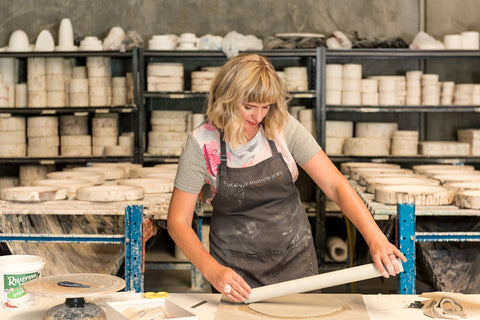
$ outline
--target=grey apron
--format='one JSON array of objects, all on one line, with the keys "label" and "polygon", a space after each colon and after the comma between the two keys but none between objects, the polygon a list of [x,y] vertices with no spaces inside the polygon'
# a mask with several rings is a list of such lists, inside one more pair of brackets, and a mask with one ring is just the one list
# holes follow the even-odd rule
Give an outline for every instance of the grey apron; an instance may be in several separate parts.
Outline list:
[{"label": "grey apron", "polygon": [[241,275],[251,287],[256,287],[318,274],[317,261],[310,224],[287,165],[282,156],[277,150],[274,142],[268,140],[272,153],[271,157],[251,167],[241,168],[227,168],[226,146],[221,133],[220,141],[221,147],[221,162],[218,168],[218,187],[212,203],[213,211],[210,228],[210,253],[220,263],[231,268]]}]

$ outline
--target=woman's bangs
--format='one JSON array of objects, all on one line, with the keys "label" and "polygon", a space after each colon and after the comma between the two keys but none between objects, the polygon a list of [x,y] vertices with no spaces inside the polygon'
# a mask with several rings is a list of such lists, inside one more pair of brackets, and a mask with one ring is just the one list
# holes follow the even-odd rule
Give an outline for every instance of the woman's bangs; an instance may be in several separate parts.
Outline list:
[{"label": "woman's bangs", "polygon": [[283,93],[282,92],[281,87],[276,84],[274,80],[268,77],[257,77],[255,82],[250,84],[249,88],[245,91],[245,100],[248,102],[261,103],[265,103],[276,102]]}]

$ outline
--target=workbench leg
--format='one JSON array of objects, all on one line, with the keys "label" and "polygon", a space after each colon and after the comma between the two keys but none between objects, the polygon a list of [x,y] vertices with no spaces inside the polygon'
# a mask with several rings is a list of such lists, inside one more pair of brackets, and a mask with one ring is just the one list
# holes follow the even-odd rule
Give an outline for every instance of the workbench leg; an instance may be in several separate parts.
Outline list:
[{"label": "workbench leg", "polygon": [[415,232],[416,228],[415,213],[415,208],[414,204],[398,203],[397,206],[397,219],[399,248],[408,260],[403,265],[404,272],[400,273],[399,278],[399,294],[416,294],[416,278],[415,261],[416,257],[415,246]]},{"label": "workbench leg", "polygon": [[134,205],[125,207],[125,278],[126,284],[125,291],[129,291],[133,290],[138,293],[144,291],[143,262],[143,206]]}]

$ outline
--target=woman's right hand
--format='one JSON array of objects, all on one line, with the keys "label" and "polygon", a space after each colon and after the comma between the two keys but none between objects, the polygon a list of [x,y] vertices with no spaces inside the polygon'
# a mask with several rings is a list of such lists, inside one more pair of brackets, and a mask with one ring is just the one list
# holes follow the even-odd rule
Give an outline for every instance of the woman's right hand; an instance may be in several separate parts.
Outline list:
[{"label": "woman's right hand", "polygon": [[229,299],[234,302],[243,302],[248,299],[251,292],[251,288],[243,278],[232,269],[221,265],[211,272],[210,277],[206,279],[215,287],[215,289],[221,293]]}]

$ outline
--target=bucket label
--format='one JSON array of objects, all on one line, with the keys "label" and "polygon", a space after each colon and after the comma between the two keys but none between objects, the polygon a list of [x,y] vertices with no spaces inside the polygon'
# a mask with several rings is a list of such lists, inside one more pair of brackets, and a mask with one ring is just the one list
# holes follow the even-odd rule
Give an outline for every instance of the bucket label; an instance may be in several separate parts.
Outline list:
[{"label": "bucket label", "polygon": [[3,289],[8,299],[16,299],[20,298],[26,294],[22,287],[25,283],[29,281],[37,278],[40,276],[40,272],[33,272],[35,273],[21,274],[4,274],[4,287]]}]

